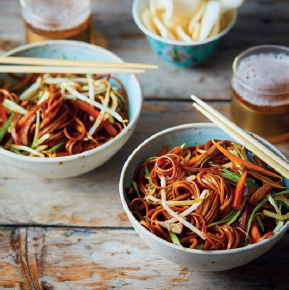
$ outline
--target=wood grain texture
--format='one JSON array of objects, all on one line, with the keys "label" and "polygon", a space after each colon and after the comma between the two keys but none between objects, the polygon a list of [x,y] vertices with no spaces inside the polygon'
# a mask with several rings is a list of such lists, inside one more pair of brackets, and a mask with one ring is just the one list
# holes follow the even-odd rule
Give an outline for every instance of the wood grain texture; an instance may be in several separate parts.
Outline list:
[{"label": "wood grain texture", "polygon": [[[122,167],[127,158],[138,145],[153,134],[170,127],[182,124],[198,122],[207,122],[206,118],[193,108],[191,102],[148,101],[144,103],[143,109],[139,123],[133,135],[126,145],[109,161],[102,166],[84,175],[74,178],[54,180],[50,179],[37,179],[17,169],[3,164],[0,169],[0,193],[2,198],[0,216],[0,224],[4,225],[31,224],[81,226],[116,227],[130,227],[130,224],[124,212],[119,198],[118,183]],[[225,115],[230,115],[230,104],[226,102],[213,102],[212,105]],[[289,158],[288,142],[277,146]]]},{"label": "wood grain texture", "polygon": [[5,260],[5,268],[14,273],[9,282],[5,281],[2,274],[0,280],[0,289],[29,289],[23,281],[26,278],[22,276],[19,265],[15,263],[13,258],[7,259],[8,254],[12,257],[19,256],[18,248],[12,250],[8,247],[15,242],[13,233],[18,232],[23,238],[17,238],[17,244],[25,251],[19,255],[28,257],[25,262],[30,274],[28,279],[35,289],[51,290],[112,289],[126,290],[143,289],[187,289],[206,290],[253,289],[257,290],[266,289],[287,289],[289,278],[287,274],[289,270],[289,266],[287,262],[289,235],[285,235],[280,242],[263,256],[248,264],[229,271],[217,272],[197,272],[181,267],[163,259],[149,249],[133,230],[106,230],[94,228],[86,229],[71,229],[30,227],[25,229],[14,229],[0,228],[0,235],[6,235],[1,244],[3,248],[9,249],[8,253],[4,251],[0,251],[0,260]]}]

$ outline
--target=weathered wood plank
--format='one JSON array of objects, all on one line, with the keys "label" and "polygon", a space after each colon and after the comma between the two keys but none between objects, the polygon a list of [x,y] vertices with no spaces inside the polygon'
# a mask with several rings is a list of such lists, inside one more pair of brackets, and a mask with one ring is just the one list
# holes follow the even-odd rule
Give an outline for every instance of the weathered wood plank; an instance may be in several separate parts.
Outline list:
[{"label": "weathered wood plank", "polygon": [[[207,119],[192,107],[191,102],[144,102],[143,109],[139,123],[133,135],[126,145],[109,161],[102,166],[89,173],[75,178],[55,180],[48,179],[40,180],[33,177],[22,171],[3,164],[0,168],[0,192],[1,200],[0,225],[8,224],[12,225],[23,224],[66,225],[83,226],[131,227],[124,212],[119,198],[118,187],[119,176],[123,165],[130,153],[143,141],[152,135],[166,128],[186,123],[207,122]],[[230,104],[226,102],[213,102],[214,107],[224,114],[228,116],[230,112]],[[276,146],[289,158],[289,147],[287,142]]]},{"label": "weathered wood plank", "polygon": [[26,250],[25,246],[26,236],[26,229],[13,228],[2,228],[0,231],[0,289],[8,288],[11,289],[16,289],[27,290],[32,289],[33,284],[32,283],[28,267],[26,260]]},{"label": "weathered wood plank", "polygon": [[[194,289],[198,290],[233,289],[287,289],[289,281],[288,273],[289,267],[287,262],[289,236],[288,234],[274,247],[264,255],[256,260],[244,266],[232,270],[220,272],[197,272],[181,267],[163,259],[149,249],[133,230],[72,229],[36,228],[27,228],[27,236],[26,240],[22,229],[23,240],[18,239],[18,245],[25,250],[26,262],[30,273],[29,278],[33,281],[34,289],[71,289],[75,290],[88,289],[125,289],[129,290],[136,289]],[[0,278],[0,287],[11,289],[31,289],[23,287],[20,268],[11,257],[20,255],[18,251],[7,250],[13,242],[9,239],[12,230],[8,228],[0,228],[0,234],[5,235],[0,248],[0,259],[5,266],[14,276]]]},{"label": "weathered wood plank", "polygon": [[[166,63],[157,57],[150,47],[144,35],[134,23],[131,12],[132,0],[117,1],[113,0],[106,1],[94,0],[93,5],[93,22],[95,30],[96,44],[103,46],[114,52],[126,61],[133,62],[155,63],[159,66],[159,70],[149,72],[139,76],[142,86],[145,98],[154,99],[158,98],[173,99],[188,99],[191,94],[195,94],[204,99],[230,99],[230,91],[231,65],[235,56],[243,50],[251,46],[267,43],[283,45],[289,45],[287,34],[289,27],[288,11],[289,7],[288,1],[280,0],[276,1],[264,0],[246,1],[244,5],[240,8],[237,23],[229,34],[224,37],[215,55],[204,65],[191,69],[180,68]],[[25,39],[24,27],[21,18],[19,0],[0,0],[0,52],[9,50],[24,43]],[[170,79],[176,81],[168,81]]]}]

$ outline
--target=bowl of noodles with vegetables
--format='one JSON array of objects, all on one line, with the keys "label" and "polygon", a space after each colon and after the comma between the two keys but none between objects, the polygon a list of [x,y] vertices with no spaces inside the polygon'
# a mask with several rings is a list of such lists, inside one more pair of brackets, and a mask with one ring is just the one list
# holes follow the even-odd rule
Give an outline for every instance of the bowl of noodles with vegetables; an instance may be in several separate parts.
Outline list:
[{"label": "bowl of noodles with vegetables", "polygon": [[[185,267],[200,271],[218,271],[231,269],[245,264],[259,257],[276,244],[285,233],[288,227],[289,181],[244,147],[240,145],[231,137],[215,125],[210,123],[199,123],[182,125],[168,129],[154,135],[142,143],[129,157],[122,170],[119,187],[123,207],[130,221],[137,232],[148,246],[162,256],[173,262]],[[252,136],[282,158],[286,159],[274,146],[256,135]]]},{"label": "bowl of noodles with vegetables", "polygon": [[[142,104],[142,96],[138,79],[132,74],[34,74],[1,74],[0,79],[0,117],[1,121],[0,138],[0,159],[4,162],[37,176],[45,178],[60,178],[76,176],[89,171],[101,165],[113,156],[125,143],[132,133],[138,120]],[[112,53],[100,47],[76,41],[61,41],[50,41],[27,45],[15,49],[7,53],[6,57],[13,56],[80,60],[106,62],[122,62],[122,60]]]}]

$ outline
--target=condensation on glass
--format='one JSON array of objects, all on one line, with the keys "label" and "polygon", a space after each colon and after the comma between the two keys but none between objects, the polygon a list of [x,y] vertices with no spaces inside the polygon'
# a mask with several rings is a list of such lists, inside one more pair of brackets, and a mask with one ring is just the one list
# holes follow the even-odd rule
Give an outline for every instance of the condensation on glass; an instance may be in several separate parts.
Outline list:
[{"label": "condensation on glass", "polygon": [[63,39],[78,40],[93,43],[93,33],[91,17],[91,0],[20,0],[22,8],[22,16],[25,23],[27,43],[31,43],[41,41],[55,39]]}]

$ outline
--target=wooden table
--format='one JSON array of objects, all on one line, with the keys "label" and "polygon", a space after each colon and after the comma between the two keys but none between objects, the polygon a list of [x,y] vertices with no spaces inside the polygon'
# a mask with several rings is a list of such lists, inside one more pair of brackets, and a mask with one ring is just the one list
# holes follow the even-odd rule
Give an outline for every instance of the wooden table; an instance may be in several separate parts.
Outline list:
[{"label": "wooden table", "polygon": [[[190,94],[196,94],[226,115],[230,116],[230,82],[232,61],[239,52],[253,45],[269,43],[289,46],[289,2],[284,0],[248,0],[239,11],[237,23],[229,34],[225,36],[216,53],[205,65],[192,69],[179,68],[163,62],[153,53],[145,37],[134,23],[131,14],[132,0],[99,0],[93,2],[95,36],[96,42],[114,52],[126,61],[158,64],[160,69],[139,76],[145,100],[138,126],[128,143],[108,162],[96,170],[76,178],[56,180],[49,179],[41,180],[3,164],[0,169],[0,289],[41,289],[45,290],[62,289],[202,289],[289,289],[288,234],[272,249],[265,255],[247,265],[228,271],[207,273],[193,271],[183,268],[163,259],[149,249],[134,231],[122,208],[118,191],[118,181],[123,164],[133,149],[144,140],[156,132],[175,125],[194,122],[205,122],[209,121],[194,109],[189,98]],[[25,43],[23,24],[20,15],[19,0],[0,0],[0,51],[4,52]],[[283,142],[276,146],[289,158],[289,143]]]}]

